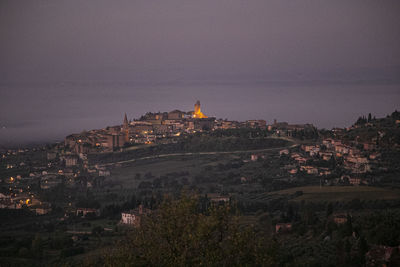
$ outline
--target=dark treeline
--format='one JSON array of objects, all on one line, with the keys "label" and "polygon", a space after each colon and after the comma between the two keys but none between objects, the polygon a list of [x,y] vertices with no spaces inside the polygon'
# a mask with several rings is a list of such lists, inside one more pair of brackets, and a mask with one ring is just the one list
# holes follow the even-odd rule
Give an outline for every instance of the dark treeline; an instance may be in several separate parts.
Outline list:
[{"label": "dark treeline", "polygon": [[214,206],[204,211],[198,201],[191,198],[184,197],[180,200],[165,200],[157,211],[143,220],[142,227],[132,231],[111,250],[105,257],[89,262],[89,265],[98,264],[111,266],[229,266],[275,266],[278,262],[278,254],[276,250],[277,246],[275,241],[257,235],[253,228],[240,225],[235,209],[228,205]]},{"label": "dark treeline", "polygon": [[[366,252],[380,246],[389,246],[394,247],[400,245],[400,213],[396,211],[381,210],[375,213],[359,213],[352,215],[352,211],[356,206],[344,213],[346,220],[343,224],[336,224],[333,219],[339,208],[333,203],[320,204],[318,208],[312,203],[296,205],[288,204],[282,208],[279,222],[293,222],[292,232],[272,234],[270,225],[277,223],[268,212],[258,216],[259,221],[255,226],[241,223],[244,218],[240,213],[236,204],[220,204],[204,205],[204,198],[192,198],[184,196],[178,200],[165,199],[151,215],[144,217],[140,228],[133,229],[102,257],[88,260],[87,265],[128,266],[273,266],[365,266],[367,262]],[[399,262],[395,255],[388,260],[391,265]]]}]

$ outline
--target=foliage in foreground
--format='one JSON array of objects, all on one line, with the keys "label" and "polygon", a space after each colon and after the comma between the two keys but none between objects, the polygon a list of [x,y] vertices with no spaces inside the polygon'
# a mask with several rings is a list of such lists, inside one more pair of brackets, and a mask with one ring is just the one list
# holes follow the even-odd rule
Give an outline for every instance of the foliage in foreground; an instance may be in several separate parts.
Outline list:
[{"label": "foliage in foreground", "polygon": [[142,226],[134,231],[123,241],[105,258],[105,264],[109,266],[191,266],[195,265],[214,266],[252,266],[256,265],[269,266],[276,265],[277,246],[275,242],[262,239],[257,235],[252,228],[240,226],[238,222],[238,217],[232,214],[232,208],[226,205],[213,207],[203,213],[199,211],[199,203],[196,199],[184,197],[180,200],[168,200],[163,203],[158,211],[142,221]]}]

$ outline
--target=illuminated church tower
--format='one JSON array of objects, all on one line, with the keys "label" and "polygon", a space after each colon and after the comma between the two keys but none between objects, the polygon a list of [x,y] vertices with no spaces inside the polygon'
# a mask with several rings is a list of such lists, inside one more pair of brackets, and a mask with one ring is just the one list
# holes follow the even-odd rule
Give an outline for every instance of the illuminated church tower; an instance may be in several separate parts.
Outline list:
[{"label": "illuminated church tower", "polygon": [[125,112],[123,124],[124,139],[125,143],[128,143],[129,141],[129,125],[126,113]]},{"label": "illuminated church tower", "polygon": [[209,118],[201,112],[200,101],[198,101],[195,103],[194,110],[193,118]]}]

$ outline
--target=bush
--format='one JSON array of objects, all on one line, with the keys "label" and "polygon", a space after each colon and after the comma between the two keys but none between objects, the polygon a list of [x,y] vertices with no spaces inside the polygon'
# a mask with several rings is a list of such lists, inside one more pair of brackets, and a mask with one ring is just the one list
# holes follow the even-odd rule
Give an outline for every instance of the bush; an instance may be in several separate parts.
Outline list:
[{"label": "bush", "polygon": [[276,243],[262,239],[256,234],[254,228],[239,226],[238,217],[233,215],[232,207],[225,205],[211,208],[205,213],[199,212],[199,202],[195,199],[185,197],[181,200],[170,200],[163,203],[157,213],[149,217],[144,217],[140,228],[132,232],[127,239],[122,241],[110,254],[105,260],[107,265],[114,266],[190,266],[196,265],[211,266],[224,266],[263,265],[272,266],[277,265],[277,258]]},{"label": "bush", "polygon": [[28,249],[24,247],[20,248],[18,253],[19,257],[24,258],[29,258],[31,255],[29,249]]},{"label": "bush", "polygon": [[71,247],[73,248],[69,248],[63,249],[61,251],[61,257],[68,257],[84,253],[84,248],[82,247]]}]

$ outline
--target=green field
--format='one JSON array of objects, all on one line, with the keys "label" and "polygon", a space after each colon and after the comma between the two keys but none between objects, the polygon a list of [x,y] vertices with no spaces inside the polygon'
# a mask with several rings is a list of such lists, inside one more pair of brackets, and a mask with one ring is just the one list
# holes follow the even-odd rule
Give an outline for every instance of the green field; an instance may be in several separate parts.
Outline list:
[{"label": "green field", "polygon": [[303,194],[293,199],[295,201],[303,201],[301,200],[318,202],[323,201],[349,201],[353,199],[368,200],[389,200],[400,199],[400,190],[398,189],[383,188],[379,187],[361,186],[327,186],[323,187],[315,186],[309,186],[305,187],[300,187],[292,188],[271,193],[269,194],[278,195],[289,195],[294,194],[298,191],[302,191]]},{"label": "green field", "polygon": [[[157,177],[175,172],[183,172],[181,171],[189,172],[189,178],[201,172],[204,167],[208,165],[216,165],[219,163],[224,163],[239,157],[236,155],[222,154],[224,155],[216,155],[212,156],[206,155],[180,156],[147,160],[141,160],[129,163],[130,164],[112,170],[111,178],[115,181],[117,181],[129,187],[136,187],[139,182],[147,180],[143,176],[150,171],[153,176]],[[137,172],[142,175],[142,179],[137,182],[134,178]]]}]

